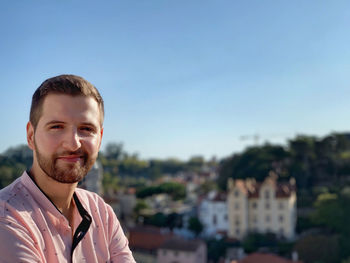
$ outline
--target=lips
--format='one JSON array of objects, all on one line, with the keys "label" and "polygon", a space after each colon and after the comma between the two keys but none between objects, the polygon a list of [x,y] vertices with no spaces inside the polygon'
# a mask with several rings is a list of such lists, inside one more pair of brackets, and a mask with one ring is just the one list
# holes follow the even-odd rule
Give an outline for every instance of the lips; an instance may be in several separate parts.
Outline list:
[{"label": "lips", "polygon": [[72,162],[70,163],[78,162],[83,159],[83,156],[75,155],[71,155],[69,156],[60,156],[56,159],[61,160],[67,162]]}]

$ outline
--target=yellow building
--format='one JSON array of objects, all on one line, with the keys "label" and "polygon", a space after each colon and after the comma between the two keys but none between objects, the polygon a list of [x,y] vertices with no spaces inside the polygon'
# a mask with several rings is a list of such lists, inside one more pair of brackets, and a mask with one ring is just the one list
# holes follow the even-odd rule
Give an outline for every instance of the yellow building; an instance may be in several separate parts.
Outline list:
[{"label": "yellow building", "polygon": [[278,182],[276,174],[271,173],[261,184],[252,179],[240,180],[242,179],[233,180],[231,177],[228,181],[228,197],[227,195],[229,225],[228,230],[228,236],[239,240],[243,238],[250,232],[269,233],[275,233],[277,236],[289,239],[293,239],[295,235],[296,219],[296,190],[295,179],[293,178],[288,182]]}]

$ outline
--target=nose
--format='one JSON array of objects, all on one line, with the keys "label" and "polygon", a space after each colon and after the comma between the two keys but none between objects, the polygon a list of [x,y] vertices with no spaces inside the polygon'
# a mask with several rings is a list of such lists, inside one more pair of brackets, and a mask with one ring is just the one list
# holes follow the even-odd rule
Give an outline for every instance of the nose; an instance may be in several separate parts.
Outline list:
[{"label": "nose", "polygon": [[73,129],[71,130],[67,130],[67,132],[65,135],[64,141],[63,142],[63,146],[66,150],[70,151],[74,151],[78,150],[81,146],[81,139],[77,130],[78,129]]}]

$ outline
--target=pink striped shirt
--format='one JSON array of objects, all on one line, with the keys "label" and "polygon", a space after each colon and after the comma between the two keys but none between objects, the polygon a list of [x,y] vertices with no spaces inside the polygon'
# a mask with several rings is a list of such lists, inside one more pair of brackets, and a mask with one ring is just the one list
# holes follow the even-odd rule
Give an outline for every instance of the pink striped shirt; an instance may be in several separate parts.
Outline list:
[{"label": "pink striped shirt", "polygon": [[[93,263],[100,262],[118,263],[135,262],[128,246],[128,241],[124,234],[119,222],[110,206],[104,202],[102,198],[96,194],[77,188],[74,195],[75,206],[74,211],[73,227],[71,228],[68,221],[63,215],[38,187],[25,171],[22,176],[5,188],[0,191],[0,263],[37,262],[57,263],[70,262],[89,262]],[[74,232],[74,238],[71,237]]]}]

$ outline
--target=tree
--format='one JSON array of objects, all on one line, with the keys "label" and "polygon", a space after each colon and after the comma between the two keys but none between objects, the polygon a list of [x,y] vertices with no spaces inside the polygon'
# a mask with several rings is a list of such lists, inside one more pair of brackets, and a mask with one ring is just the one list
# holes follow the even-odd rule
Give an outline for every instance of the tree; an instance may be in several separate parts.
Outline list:
[{"label": "tree", "polygon": [[316,224],[323,225],[327,227],[332,231],[338,233],[344,233],[350,236],[350,227],[348,223],[350,216],[350,194],[346,188],[338,193],[324,193],[319,195],[315,203],[315,211],[311,218],[312,222]]},{"label": "tree", "polygon": [[182,216],[180,214],[174,213],[172,213],[168,215],[166,220],[166,224],[172,231],[175,228],[181,228],[183,224],[182,220]]},{"label": "tree", "polygon": [[185,198],[186,194],[186,190],[185,186],[179,183],[173,182],[167,182],[156,186],[150,186],[144,187],[138,190],[136,194],[138,198],[143,198],[154,195],[155,194],[165,193],[170,195],[174,200],[179,200]]},{"label": "tree", "polygon": [[208,249],[207,254],[208,252],[208,260],[212,260],[209,262],[220,262],[220,260],[226,253],[226,249],[228,248],[228,244],[226,243],[224,239],[216,240],[217,239],[212,239],[207,241],[207,245]]},{"label": "tree", "polygon": [[267,144],[263,146],[248,147],[242,154],[236,154],[222,161],[220,169],[220,176],[218,180],[219,187],[226,190],[227,179],[231,177],[235,179],[244,179],[248,177],[252,177],[259,181],[263,181],[270,171],[273,171],[282,177],[288,178],[289,174],[287,169],[288,165],[289,152],[281,146]]},{"label": "tree", "polygon": [[110,160],[120,160],[123,155],[124,151],[123,150],[123,144],[121,143],[108,143],[105,148],[105,150],[103,153],[106,158]]},{"label": "tree", "polygon": [[244,249],[247,253],[250,253],[256,251],[261,247],[276,247],[278,242],[277,241],[276,235],[272,233],[263,234],[259,233],[252,233],[248,235],[247,235],[245,239],[243,240],[242,245]]},{"label": "tree", "polygon": [[331,263],[337,263],[340,261],[340,257],[339,238],[335,235],[330,235],[318,234],[316,235],[309,235],[297,241],[294,247],[295,251],[297,251],[300,258],[304,263],[312,263],[316,262]]},{"label": "tree", "polygon": [[191,217],[189,220],[188,225],[188,229],[191,231],[197,236],[203,231],[203,226],[199,219],[196,217]]},{"label": "tree", "polygon": [[144,223],[148,225],[153,225],[159,227],[167,227],[167,216],[162,213],[158,212],[150,217],[146,217]]}]

